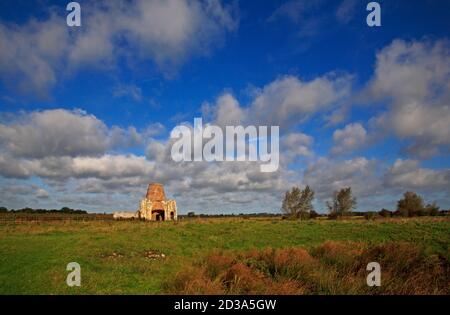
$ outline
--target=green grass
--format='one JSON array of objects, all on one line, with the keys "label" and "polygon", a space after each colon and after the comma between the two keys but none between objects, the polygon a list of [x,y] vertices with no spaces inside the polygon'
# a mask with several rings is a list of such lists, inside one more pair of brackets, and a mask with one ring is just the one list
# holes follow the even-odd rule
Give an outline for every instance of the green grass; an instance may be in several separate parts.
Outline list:
[{"label": "green grass", "polygon": [[[160,294],[165,280],[184,267],[216,249],[231,250],[246,250],[254,248],[286,248],[296,246],[310,248],[329,240],[343,241],[347,240],[375,244],[393,241],[405,241],[425,246],[428,251],[449,257],[450,229],[450,220],[446,218],[437,219],[421,218],[372,221],[359,220],[335,221],[322,220],[303,222],[275,219],[219,219],[195,220],[175,223],[137,222],[68,222],[4,224],[0,225],[0,294]],[[81,265],[82,287],[68,287],[65,281],[67,274],[66,265],[73,260]],[[150,250],[159,250],[167,256],[163,259],[149,260],[144,253]],[[112,253],[119,253],[121,257],[111,257]]]}]

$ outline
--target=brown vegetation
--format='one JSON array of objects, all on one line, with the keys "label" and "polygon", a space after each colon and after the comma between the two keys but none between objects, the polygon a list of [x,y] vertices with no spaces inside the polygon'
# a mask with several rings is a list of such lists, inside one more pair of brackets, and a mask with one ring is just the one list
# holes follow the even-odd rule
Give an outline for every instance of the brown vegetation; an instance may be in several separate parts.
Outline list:
[{"label": "brown vegetation", "polygon": [[[164,285],[167,293],[186,294],[349,294],[450,294],[449,261],[444,257],[429,254],[422,248],[412,244],[397,242],[371,246],[362,243],[336,242],[329,241],[308,251],[302,248],[252,250],[245,252],[215,252],[182,271]],[[367,272],[366,267],[368,263],[375,261],[381,265],[381,287],[368,287],[366,283]]]}]

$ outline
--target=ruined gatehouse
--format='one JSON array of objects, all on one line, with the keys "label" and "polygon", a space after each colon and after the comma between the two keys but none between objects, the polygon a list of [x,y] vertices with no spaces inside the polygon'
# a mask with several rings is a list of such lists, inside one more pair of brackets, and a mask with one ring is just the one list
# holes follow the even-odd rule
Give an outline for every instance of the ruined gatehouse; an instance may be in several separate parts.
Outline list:
[{"label": "ruined gatehouse", "polygon": [[140,205],[138,213],[140,218],[147,220],[156,221],[177,220],[177,206],[175,200],[166,199],[163,185],[158,183],[151,183],[148,187],[146,197],[140,201]]}]

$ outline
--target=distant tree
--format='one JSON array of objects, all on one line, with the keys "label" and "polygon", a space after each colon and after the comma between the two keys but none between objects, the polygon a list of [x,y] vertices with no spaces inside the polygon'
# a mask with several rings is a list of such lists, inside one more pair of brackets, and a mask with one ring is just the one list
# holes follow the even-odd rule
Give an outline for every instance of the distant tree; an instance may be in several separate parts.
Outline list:
[{"label": "distant tree", "polygon": [[285,196],[282,203],[281,210],[285,215],[291,218],[293,218],[297,217],[298,211],[298,202],[300,198],[301,194],[301,190],[297,187],[293,187],[290,191],[286,191]]},{"label": "distant tree", "polygon": [[429,204],[425,207],[427,214],[427,215],[434,216],[438,216],[440,211],[440,207],[438,206],[436,202],[431,203],[433,204]]},{"label": "distant tree", "polygon": [[298,187],[292,187],[291,191],[287,191],[283,200],[281,210],[285,215],[292,218],[296,218],[305,219],[310,217],[311,211],[314,211],[312,204],[314,197],[314,192],[308,185],[302,190]]},{"label": "distant tree", "polygon": [[64,213],[69,213],[73,211],[73,210],[67,207],[63,207],[59,210]]},{"label": "distant tree", "polygon": [[369,212],[365,212],[364,217],[367,220],[373,220],[377,218],[378,214],[377,212],[373,211],[367,211]]},{"label": "distant tree", "polygon": [[418,215],[422,213],[424,209],[424,205],[422,197],[415,193],[416,192],[407,191],[406,193],[405,191],[403,198],[398,201],[397,206],[397,210],[402,216],[406,217],[410,217]]},{"label": "distant tree", "polygon": [[386,209],[381,209],[383,210],[380,210],[378,214],[383,217],[390,217],[394,214],[392,212]]},{"label": "distant tree", "polygon": [[301,192],[299,201],[298,202],[298,217],[302,219],[303,218],[310,218],[311,211],[315,211],[313,207],[312,202],[314,198],[314,191],[307,185]]},{"label": "distant tree", "polygon": [[22,209],[21,209],[18,211],[25,213],[34,213],[34,210],[31,208],[27,207]]},{"label": "distant tree", "polygon": [[319,215],[315,210],[311,210],[309,214],[309,216],[311,219],[315,219],[315,218],[319,217]]},{"label": "distant tree", "polygon": [[195,212],[188,212],[187,215],[189,217],[195,217]]},{"label": "distant tree", "polygon": [[0,207],[0,213],[4,213],[8,212],[8,209],[5,207]]},{"label": "distant tree", "polygon": [[356,208],[356,198],[352,197],[351,187],[346,187],[348,188],[343,188],[339,191],[335,191],[333,194],[333,199],[327,202],[326,204],[329,210],[330,214],[339,216],[343,216],[349,214],[352,210]]}]

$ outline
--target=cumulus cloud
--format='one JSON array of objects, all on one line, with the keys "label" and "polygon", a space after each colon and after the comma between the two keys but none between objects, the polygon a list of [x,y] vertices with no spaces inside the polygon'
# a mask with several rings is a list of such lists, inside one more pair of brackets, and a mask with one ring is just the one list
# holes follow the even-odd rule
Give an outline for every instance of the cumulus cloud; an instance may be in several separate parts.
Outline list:
[{"label": "cumulus cloud", "polygon": [[41,199],[45,199],[49,198],[49,194],[46,190],[42,188],[38,188],[36,192],[36,197]]},{"label": "cumulus cloud", "polygon": [[338,155],[343,154],[347,154],[362,147],[366,143],[367,139],[367,133],[364,127],[359,123],[352,123],[347,125],[342,129],[335,130],[333,134],[333,139],[335,144],[331,151],[334,154]]},{"label": "cumulus cloud", "polygon": [[416,41],[408,42],[401,40],[396,40],[378,53],[374,77],[369,84],[368,89],[371,99],[385,100],[388,106],[387,111],[372,119],[371,123],[374,130],[380,130],[384,132],[392,132],[399,138],[408,140],[409,144],[403,151],[419,158],[427,158],[438,153],[441,149],[448,150],[450,143],[450,61],[448,57],[450,53],[450,45],[447,40],[431,41]]},{"label": "cumulus cloud", "polygon": [[[107,125],[96,117],[80,110],[50,110],[16,114],[0,120],[0,174],[5,181],[40,179],[53,189],[33,190],[33,197],[45,202],[58,188],[59,194],[54,198],[61,202],[104,205],[111,210],[111,205],[133,209],[145,192],[145,186],[152,181],[164,182],[168,192],[174,194],[184,211],[230,211],[241,209],[260,211],[278,211],[283,192],[295,185],[310,185],[315,191],[319,202],[329,198],[334,190],[350,186],[357,197],[372,201],[407,189],[428,190],[435,192],[446,192],[449,186],[450,172],[445,169],[439,170],[421,167],[419,160],[398,160],[392,165],[387,166],[376,160],[363,157],[347,157],[343,161],[341,155],[358,150],[368,142],[373,131],[392,133],[409,143],[404,151],[423,157],[435,154],[449,146],[449,82],[448,43],[444,41],[430,42],[412,42],[396,41],[378,53],[375,73],[364,94],[371,100],[383,100],[386,105],[385,113],[376,115],[368,125],[369,134],[362,123],[350,123],[334,132],[331,152],[336,156],[326,158],[313,151],[314,142],[318,140],[303,132],[302,124],[314,120],[331,123],[343,122],[352,92],[352,76],[330,74],[307,80],[292,76],[281,77],[256,90],[248,104],[241,104],[230,92],[222,93],[213,104],[206,104],[202,110],[212,117],[204,120],[219,125],[279,125],[281,130],[281,165],[276,173],[260,173],[259,162],[221,163],[195,162],[174,163],[170,157],[171,140],[160,137],[166,128],[160,123],[155,123],[142,130]],[[122,154],[121,149],[131,146],[141,146],[146,155]],[[306,169],[296,163],[298,157],[305,158]]]},{"label": "cumulus cloud", "polygon": [[46,93],[47,87],[55,84],[57,80],[55,69],[63,65],[63,59],[67,50],[70,38],[67,29],[65,19],[51,12],[49,18],[44,21],[40,21],[33,19],[21,26],[17,25],[0,23],[0,77],[5,83],[18,89],[23,92],[32,90],[42,96]]},{"label": "cumulus cloud", "polygon": [[[236,6],[223,4],[218,0],[204,1],[152,0],[135,0],[131,1],[96,1],[83,4],[82,27],[75,29],[67,27],[65,17],[57,14],[55,10],[50,11],[46,20],[31,19],[23,25],[0,23],[0,77],[7,83],[23,91],[32,91],[41,96],[46,95],[49,89],[64,75],[72,73],[81,67],[88,66],[113,68],[118,57],[126,57],[129,61],[152,60],[165,75],[170,75],[187,59],[194,55],[204,55],[223,40],[225,34],[238,28],[238,14]],[[126,51],[122,48],[124,43],[132,48]]]},{"label": "cumulus cloud", "polygon": [[[277,207],[278,196],[288,185],[289,181],[284,180],[286,171],[281,169],[275,174],[261,174],[259,162],[226,163],[190,162],[177,163],[172,160],[170,154],[172,139],[158,140],[151,138],[146,143],[145,156],[113,153],[115,147],[122,142],[129,142],[136,137],[141,140],[142,136],[134,127],[123,129],[107,127],[104,123],[93,116],[81,111],[52,110],[19,114],[6,123],[2,124],[2,140],[0,148],[0,175],[5,179],[31,180],[36,177],[53,188],[51,197],[60,203],[60,197],[66,195],[79,196],[79,203],[83,202],[92,209],[98,209],[101,203],[110,210],[128,203],[109,198],[129,198],[128,205],[133,209],[137,200],[141,198],[147,184],[152,181],[163,182],[169,191],[176,193],[181,204],[188,203],[189,207],[198,207],[207,201],[213,204],[220,204],[223,210],[230,211],[237,205],[249,200],[248,205],[255,208],[259,202],[258,193],[268,194],[265,199],[273,201],[271,207]],[[95,194],[100,195],[97,206],[91,208],[91,200],[84,194]],[[307,145],[311,140],[305,135],[297,135],[295,141]],[[51,194],[41,191],[36,194],[42,202]],[[9,194],[8,200],[15,199]],[[71,206],[74,201],[67,200]],[[36,136],[32,137],[32,130]],[[28,201],[23,198],[22,203]]]},{"label": "cumulus cloud", "polygon": [[216,114],[215,112],[216,119],[216,123],[220,126],[225,126],[229,125],[230,126],[241,125],[246,117],[246,111],[240,107],[239,103],[234,97],[234,96],[229,93],[226,93],[218,97],[216,104]]},{"label": "cumulus cloud", "polygon": [[50,110],[30,112],[17,115],[10,121],[0,123],[0,147],[17,157],[34,158],[42,158],[52,156],[72,156],[97,155],[105,153],[110,148],[124,147],[136,145],[142,142],[141,136],[133,126],[126,129],[116,127],[109,129],[100,119],[81,110],[54,109]]},{"label": "cumulus cloud", "polygon": [[405,190],[408,189],[414,189],[429,190],[438,188],[442,188],[448,190],[450,186],[450,170],[448,169],[435,170],[426,168],[421,168],[418,160],[407,160],[397,159],[393,165],[386,174],[384,180],[386,185],[390,187],[400,188]]},{"label": "cumulus cloud", "polygon": [[12,199],[17,201],[21,200],[22,204],[18,207],[25,207],[23,202],[24,200],[36,203],[37,202],[45,200],[50,199],[50,196],[46,189],[34,184],[14,184],[4,187],[0,187],[0,193],[5,200],[10,200]]},{"label": "cumulus cloud", "polygon": [[378,163],[374,160],[369,160],[363,157],[359,157],[343,161],[336,161],[322,157],[308,166],[304,173],[304,182],[316,190],[317,197],[322,201],[332,196],[333,191],[346,187],[352,187],[353,191],[357,197],[364,197],[370,195],[375,195],[380,192],[381,183],[377,173]]},{"label": "cumulus cloud", "polygon": [[337,107],[350,95],[352,82],[351,76],[346,75],[338,76],[330,74],[309,81],[305,81],[293,76],[285,76],[277,79],[260,89],[255,91],[254,97],[248,107],[242,107],[236,99],[230,94],[226,93],[218,98],[216,104],[209,107],[212,112],[216,122],[223,124],[233,124],[238,123],[258,125],[275,125],[280,126],[280,129],[285,131],[300,123],[305,121],[318,112],[327,111]]},{"label": "cumulus cloud", "polygon": [[[143,157],[132,155],[112,155],[106,154],[99,157],[89,157],[85,156],[81,157],[47,157],[39,159],[18,159],[12,160],[12,164],[0,163],[0,174],[6,177],[26,178],[34,175],[42,178],[49,179],[66,180],[70,178],[86,178],[91,177],[95,178],[108,179],[119,177],[147,176],[154,170],[154,164]],[[14,168],[10,168],[11,164]]]},{"label": "cumulus cloud", "polygon": [[314,141],[313,137],[310,136],[303,133],[289,133],[282,141],[281,150],[283,151],[282,155],[286,155],[290,159],[294,159],[298,157],[310,157],[314,155],[313,151],[312,151],[311,147]]}]

